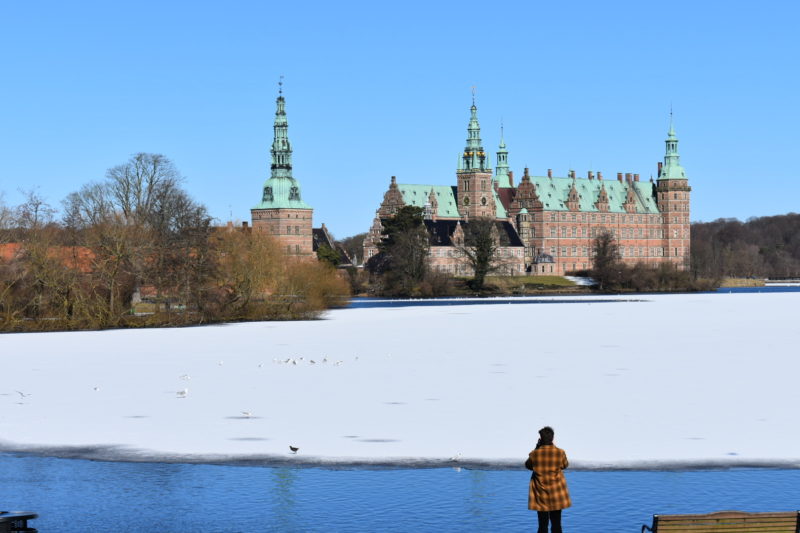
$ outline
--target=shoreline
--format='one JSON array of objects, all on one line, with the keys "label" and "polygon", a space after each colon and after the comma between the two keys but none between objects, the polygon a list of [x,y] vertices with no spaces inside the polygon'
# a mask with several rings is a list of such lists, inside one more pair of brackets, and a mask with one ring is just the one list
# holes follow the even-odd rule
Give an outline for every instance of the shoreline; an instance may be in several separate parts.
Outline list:
[{"label": "shoreline", "polygon": [[[247,456],[237,456],[190,454],[161,454],[157,452],[130,449],[120,446],[28,446],[0,441],[0,459],[4,455],[121,463],[172,464],[277,468],[289,467],[301,469],[316,468],[331,470],[406,470],[452,468],[491,471],[525,471],[524,460],[504,459],[477,459],[463,458],[456,461],[444,458],[413,458],[409,457],[361,458],[306,457],[289,455],[254,454]],[[794,459],[743,459],[649,460],[617,463],[571,460],[568,471],[593,472],[674,472],[719,471],[749,469],[770,470],[800,470],[800,458]]]}]

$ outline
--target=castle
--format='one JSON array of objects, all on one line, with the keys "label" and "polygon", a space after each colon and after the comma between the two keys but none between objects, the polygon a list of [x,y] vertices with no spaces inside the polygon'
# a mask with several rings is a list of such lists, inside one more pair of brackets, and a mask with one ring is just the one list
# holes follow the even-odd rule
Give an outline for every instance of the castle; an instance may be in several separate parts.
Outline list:
[{"label": "castle", "polygon": [[680,268],[687,268],[690,243],[690,187],[678,153],[678,141],[671,119],[663,162],[658,162],[657,180],[640,181],[639,174],[618,173],[615,180],[604,180],[601,172],[590,171],[581,179],[571,169],[566,177],[555,177],[549,168],[546,176],[531,176],[527,167],[517,186],[508,164],[508,152],[501,133],[494,175],[482,144],[476,106],[473,97],[466,146],[459,158],[455,185],[401,184],[393,176],[364,243],[364,260],[377,254],[384,221],[393,216],[402,206],[422,207],[425,226],[430,237],[430,264],[432,269],[456,275],[470,275],[471,271],[459,249],[471,219],[482,217],[495,220],[494,234],[501,274],[547,274],[562,275],[591,268],[595,238],[606,231],[615,236],[623,262],[655,264],[671,261]]}]

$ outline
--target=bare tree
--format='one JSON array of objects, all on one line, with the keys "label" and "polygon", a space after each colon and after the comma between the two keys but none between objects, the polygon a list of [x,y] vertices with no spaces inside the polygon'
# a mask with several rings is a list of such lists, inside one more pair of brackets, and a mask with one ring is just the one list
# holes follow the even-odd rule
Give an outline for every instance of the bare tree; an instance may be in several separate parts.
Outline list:
[{"label": "bare tree", "polygon": [[592,275],[598,284],[599,290],[609,290],[619,285],[621,278],[621,271],[623,267],[620,260],[619,247],[612,233],[608,231],[604,231],[597,236],[594,243],[593,251],[594,255],[593,260],[593,268]]},{"label": "bare tree", "polygon": [[465,263],[469,266],[473,273],[473,278],[470,285],[473,290],[481,290],[484,285],[486,276],[492,272],[496,271],[503,267],[506,262],[500,255],[500,236],[494,219],[486,217],[480,217],[472,219],[463,225],[464,229],[464,240],[456,243],[456,248],[460,253]]}]

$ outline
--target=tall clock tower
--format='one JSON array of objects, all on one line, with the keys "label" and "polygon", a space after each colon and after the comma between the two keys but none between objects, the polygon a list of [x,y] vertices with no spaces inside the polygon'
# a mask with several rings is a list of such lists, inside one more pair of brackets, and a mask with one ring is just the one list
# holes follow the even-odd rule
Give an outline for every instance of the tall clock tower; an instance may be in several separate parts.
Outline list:
[{"label": "tall clock tower", "polygon": [[477,116],[477,109],[473,96],[473,102],[471,108],[471,116],[468,126],[468,134],[466,146],[460,157],[457,172],[457,198],[459,214],[463,217],[496,217],[496,207],[492,179],[492,171],[490,167],[488,155],[483,148],[480,136],[480,128]]},{"label": "tall clock tower", "polygon": [[274,138],[271,149],[271,169],[270,176],[262,187],[261,202],[251,209],[251,216],[253,229],[271,234],[280,244],[287,255],[302,257],[314,257],[312,226],[313,209],[303,201],[299,182],[292,176],[292,150],[288,135],[288,124],[281,82],[276,105],[276,112],[274,122]]}]

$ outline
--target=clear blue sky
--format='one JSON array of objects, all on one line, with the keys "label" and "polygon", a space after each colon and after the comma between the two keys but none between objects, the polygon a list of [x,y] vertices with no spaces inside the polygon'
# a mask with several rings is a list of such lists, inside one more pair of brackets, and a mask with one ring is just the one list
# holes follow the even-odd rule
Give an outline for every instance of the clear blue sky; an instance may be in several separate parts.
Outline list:
[{"label": "clear blue sky", "polygon": [[315,209],[315,226],[324,221],[338,238],[367,230],[392,175],[407,183],[453,184],[457,157],[465,143],[471,88],[475,84],[484,145],[494,156],[503,119],[510,163],[518,177],[526,164],[533,174],[600,171],[610,178],[617,172],[635,172],[648,179],[663,156],[670,104],[674,107],[682,160],[693,188],[692,219],[741,218],[799,211],[800,41],[800,2],[365,2],[28,2],[0,3],[0,188],[8,205],[20,202],[19,188],[36,188],[53,204],[138,151],[165,153],[186,177],[185,187],[219,219],[247,220],[269,173],[269,150],[278,77],[283,73],[296,175],[306,199]]}]

